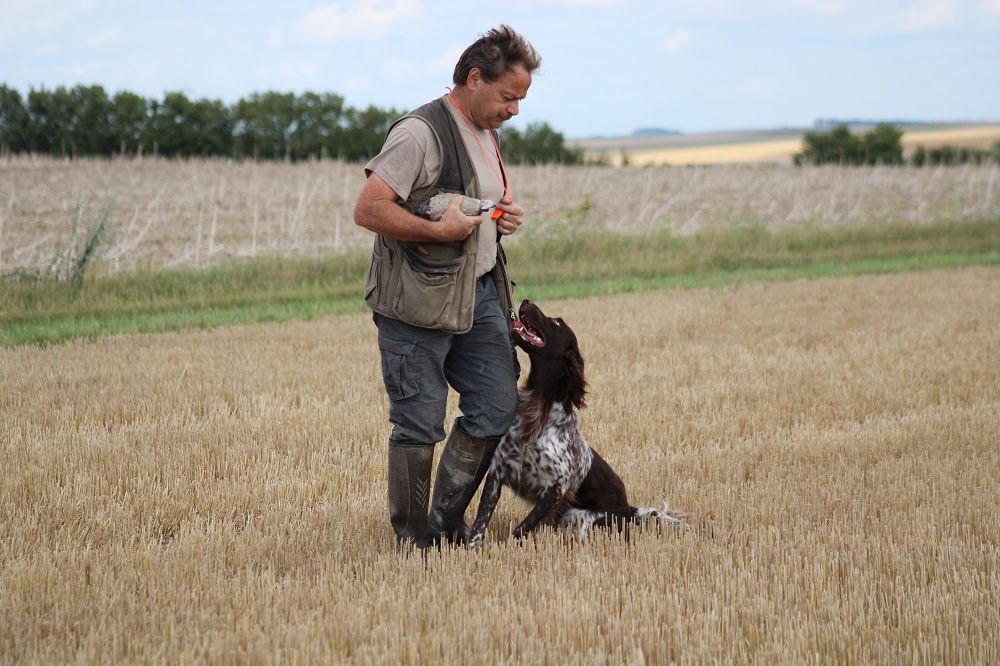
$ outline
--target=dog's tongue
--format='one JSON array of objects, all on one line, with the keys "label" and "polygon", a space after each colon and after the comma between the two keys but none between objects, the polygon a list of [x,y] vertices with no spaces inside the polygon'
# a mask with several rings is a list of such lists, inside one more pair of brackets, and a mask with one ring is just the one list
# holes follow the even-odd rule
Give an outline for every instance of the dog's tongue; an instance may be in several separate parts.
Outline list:
[{"label": "dog's tongue", "polygon": [[524,323],[519,320],[515,320],[512,325],[513,331],[528,343],[536,347],[541,347],[544,343],[543,339],[532,332]]}]

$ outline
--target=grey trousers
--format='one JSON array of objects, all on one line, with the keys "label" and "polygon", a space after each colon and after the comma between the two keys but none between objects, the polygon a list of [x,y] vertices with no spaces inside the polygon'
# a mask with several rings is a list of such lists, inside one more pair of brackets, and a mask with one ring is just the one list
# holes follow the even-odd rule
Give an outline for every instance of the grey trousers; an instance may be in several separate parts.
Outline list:
[{"label": "grey trousers", "polygon": [[392,426],[389,443],[396,446],[425,446],[434,444],[445,439],[444,423],[449,385],[459,393],[459,407],[462,415],[455,424],[471,437],[490,438],[504,435],[514,418],[517,401],[517,380],[519,368],[507,321],[501,310],[495,286],[487,274],[477,281],[473,328],[465,334],[456,334],[418,327],[375,313],[373,318],[377,327],[383,377],[389,401],[389,419]]}]

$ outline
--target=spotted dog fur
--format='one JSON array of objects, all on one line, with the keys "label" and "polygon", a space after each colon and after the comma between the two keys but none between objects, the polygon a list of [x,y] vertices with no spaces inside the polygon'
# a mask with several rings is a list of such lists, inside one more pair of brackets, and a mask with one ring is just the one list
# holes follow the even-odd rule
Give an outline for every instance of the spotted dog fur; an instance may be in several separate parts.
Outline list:
[{"label": "spotted dog fur", "polygon": [[497,447],[485,484],[476,518],[469,536],[469,547],[480,546],[504,485],[509,487],[517,494],[535,505],[514,531],[514,538],[523,538],[542,522],[579,529],[583,534],[592,526],[622,525],[647,518],[684,526],[680,516],[665,509],[637,508],[629,503],[623,482],[606,461],[591,448],[580,433],[578,410],[585,406],[586,383],[583,362],[574,332],[560,319],[550,319],[533,303],[524,300],[514,327],[514,340],[531,357],[531,371],[520,393],[516,419]]}]

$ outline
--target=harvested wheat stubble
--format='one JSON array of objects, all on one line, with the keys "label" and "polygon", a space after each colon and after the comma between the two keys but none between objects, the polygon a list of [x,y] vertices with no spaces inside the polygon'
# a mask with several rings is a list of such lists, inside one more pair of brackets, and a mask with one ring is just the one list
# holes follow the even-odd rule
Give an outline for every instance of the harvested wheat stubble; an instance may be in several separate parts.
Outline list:
[{"label": "harvested wheat stubble", "polygon": [[673,292],[543,304],[575,326],[593,390],[582,422],[585,434],[623,476],[635,502],[663,500],[696,516],[714,513],[714,536],[665,532],[575,539],[546,529],[520,547],[504,537],[527,507],[505,493],[483,552],[433,552],[427,563],[394,555],[384,490],[385,412],[373,325],[364,315],[320,320],[0,351],[0,573],[0,655],[11,662],[138,661],[426,663],[432,661],[633,663],[687,661],[996,663],[1000,657],[1000,520],[994,506],[1000,490],[1000,269],[976,269]]},{"label": "harvested wheat stubble", "polygon": [[[369,247],[373,236],[353,223],[353,206],[364,180],[361,165],[330,161],[303,163],[235,163],[218,160],[57,160],[17,158],[0,161],[0,272],[47,266],[72,238],[74,220],[79,220],[81,238],[107,208],[109,237],[98,263],[109,273],[140,267],[204,267],[239,258],[267,255],[316,256],[351,247]],[[527,222],[509,243],[579,227],[634,234],[665,228],[683,234],[730,224],[757,224],[773,228],[809,224],[832,225],[894,222],[927,223],[1000,217],[1000,167],[993,165],[917,169],[890,167],[843,168],[837,167],[782,168],[773,167],[625,168],[548,166],[510,168],[517,198],[527,212]]]}]

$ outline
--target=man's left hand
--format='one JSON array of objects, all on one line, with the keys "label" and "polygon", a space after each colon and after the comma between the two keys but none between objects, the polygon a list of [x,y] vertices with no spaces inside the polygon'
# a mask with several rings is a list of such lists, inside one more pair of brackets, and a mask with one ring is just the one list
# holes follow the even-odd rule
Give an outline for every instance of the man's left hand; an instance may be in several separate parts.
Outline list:
[{"label": "man's left hand", "polygon": [[512,235],[524,221],[524,212],[522,208],[511,200],[507,195],[496,204],[496,208],[504,213],[496,221],[497,228],[500,234],[505,235]]}]

